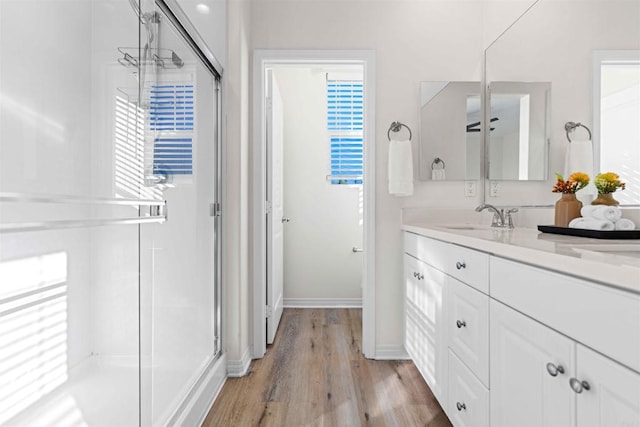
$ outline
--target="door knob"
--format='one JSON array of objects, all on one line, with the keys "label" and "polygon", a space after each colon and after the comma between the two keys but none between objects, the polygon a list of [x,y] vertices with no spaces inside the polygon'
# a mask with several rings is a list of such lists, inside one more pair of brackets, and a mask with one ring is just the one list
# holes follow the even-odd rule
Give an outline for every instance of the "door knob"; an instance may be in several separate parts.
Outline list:
[{"label": "door knob", "polygon": [[459,270],[466,268],[466,264],[463,260],[462,262],[456,262],[456,268]]},{"label": "door knob", "polygon": [[457,402],[456,401],[456,406],[458,411],[461,411],[466,410],[466,406],[465,403]]},{"label": "door knob", "polygon": [[282,219],[282,223],[286,223],[290,222],[290,218],[286,217],[283,217]]},{"label": "door knob", "polygon": [[458,320],[457,319],[456,324],[458,328],[466,327],[466,322],[463,320],[464,321]]}]

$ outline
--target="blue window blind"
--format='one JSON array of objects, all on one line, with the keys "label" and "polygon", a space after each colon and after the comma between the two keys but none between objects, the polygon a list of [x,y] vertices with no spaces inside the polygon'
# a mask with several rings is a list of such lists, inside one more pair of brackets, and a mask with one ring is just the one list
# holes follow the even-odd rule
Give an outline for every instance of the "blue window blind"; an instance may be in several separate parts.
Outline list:
[{"label": "blue window blind", "polygon": [[158,173],[176,175],[193,175],[193,148],[194,114],[194,86],[190,84],[159,84],[152,86],[150,96],[150,131],[157,131],[159,136],[154,139],[153,164],[153,172]]},{"label": "blue window blind", "polygon": [[327,80],[327,128],[329,132],[331,151],[330,159],[331,165],[330,184],[362,184],[363,164],[363,81]]}]

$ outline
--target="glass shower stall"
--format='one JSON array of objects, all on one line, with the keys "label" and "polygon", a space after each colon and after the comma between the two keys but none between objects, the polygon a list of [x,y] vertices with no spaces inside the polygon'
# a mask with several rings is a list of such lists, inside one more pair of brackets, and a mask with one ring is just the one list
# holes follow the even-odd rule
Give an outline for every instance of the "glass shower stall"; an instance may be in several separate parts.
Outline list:
[{"label": "glass shower stall", "polygon": [[221,356],[220,185],[220,71],[217,62],[198,45],[175,1],[127,0],[0,0],[0,425],[128,426],[177,425],[194,406],[193,400]]}]

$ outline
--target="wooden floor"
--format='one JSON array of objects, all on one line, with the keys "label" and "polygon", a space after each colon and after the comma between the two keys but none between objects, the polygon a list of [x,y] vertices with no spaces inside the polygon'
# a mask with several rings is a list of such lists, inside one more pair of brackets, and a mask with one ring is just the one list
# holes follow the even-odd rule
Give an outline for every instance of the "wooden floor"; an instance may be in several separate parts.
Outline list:
[{"label": "wooden floor", "polygon": [[252,362],[250,374],[244,377],[228,379],[203,424],[207,427],[246,426],[400,426],[422,426],[435,427],[452,426],[412,362],[408,361],[377,361],[365,359],[361,353],[361,309],[285,309],[274,345],[268,347],[266,357]]}]

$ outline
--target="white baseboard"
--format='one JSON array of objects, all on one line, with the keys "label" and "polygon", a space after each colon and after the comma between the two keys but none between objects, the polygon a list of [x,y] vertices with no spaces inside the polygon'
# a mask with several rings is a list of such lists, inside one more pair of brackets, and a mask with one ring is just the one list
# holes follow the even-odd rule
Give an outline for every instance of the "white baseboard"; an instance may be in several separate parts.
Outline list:
[{"label": "white baseboard", "polygon": [[240,377],[244,376],[248,373],[251,361],[250,352],[248,347],[240,360],[227,360],[227,373],[228,377]]},{"label": "white baseboard", "polygon": [[405,349],[403,345],[376,345],[375,360],[409,360],[410,358]]},{"label": "white baseboard", "polygon": [[362,308],[362,298],[284,298],[284,308]]},{"label": "white baseboard", "polygon": [[223,354],[209,366],[201,378],[177,410],[166,425],[187,426],[191,426],[202,425],[209,411],[222,388],[226,380],[226,355]]}]

